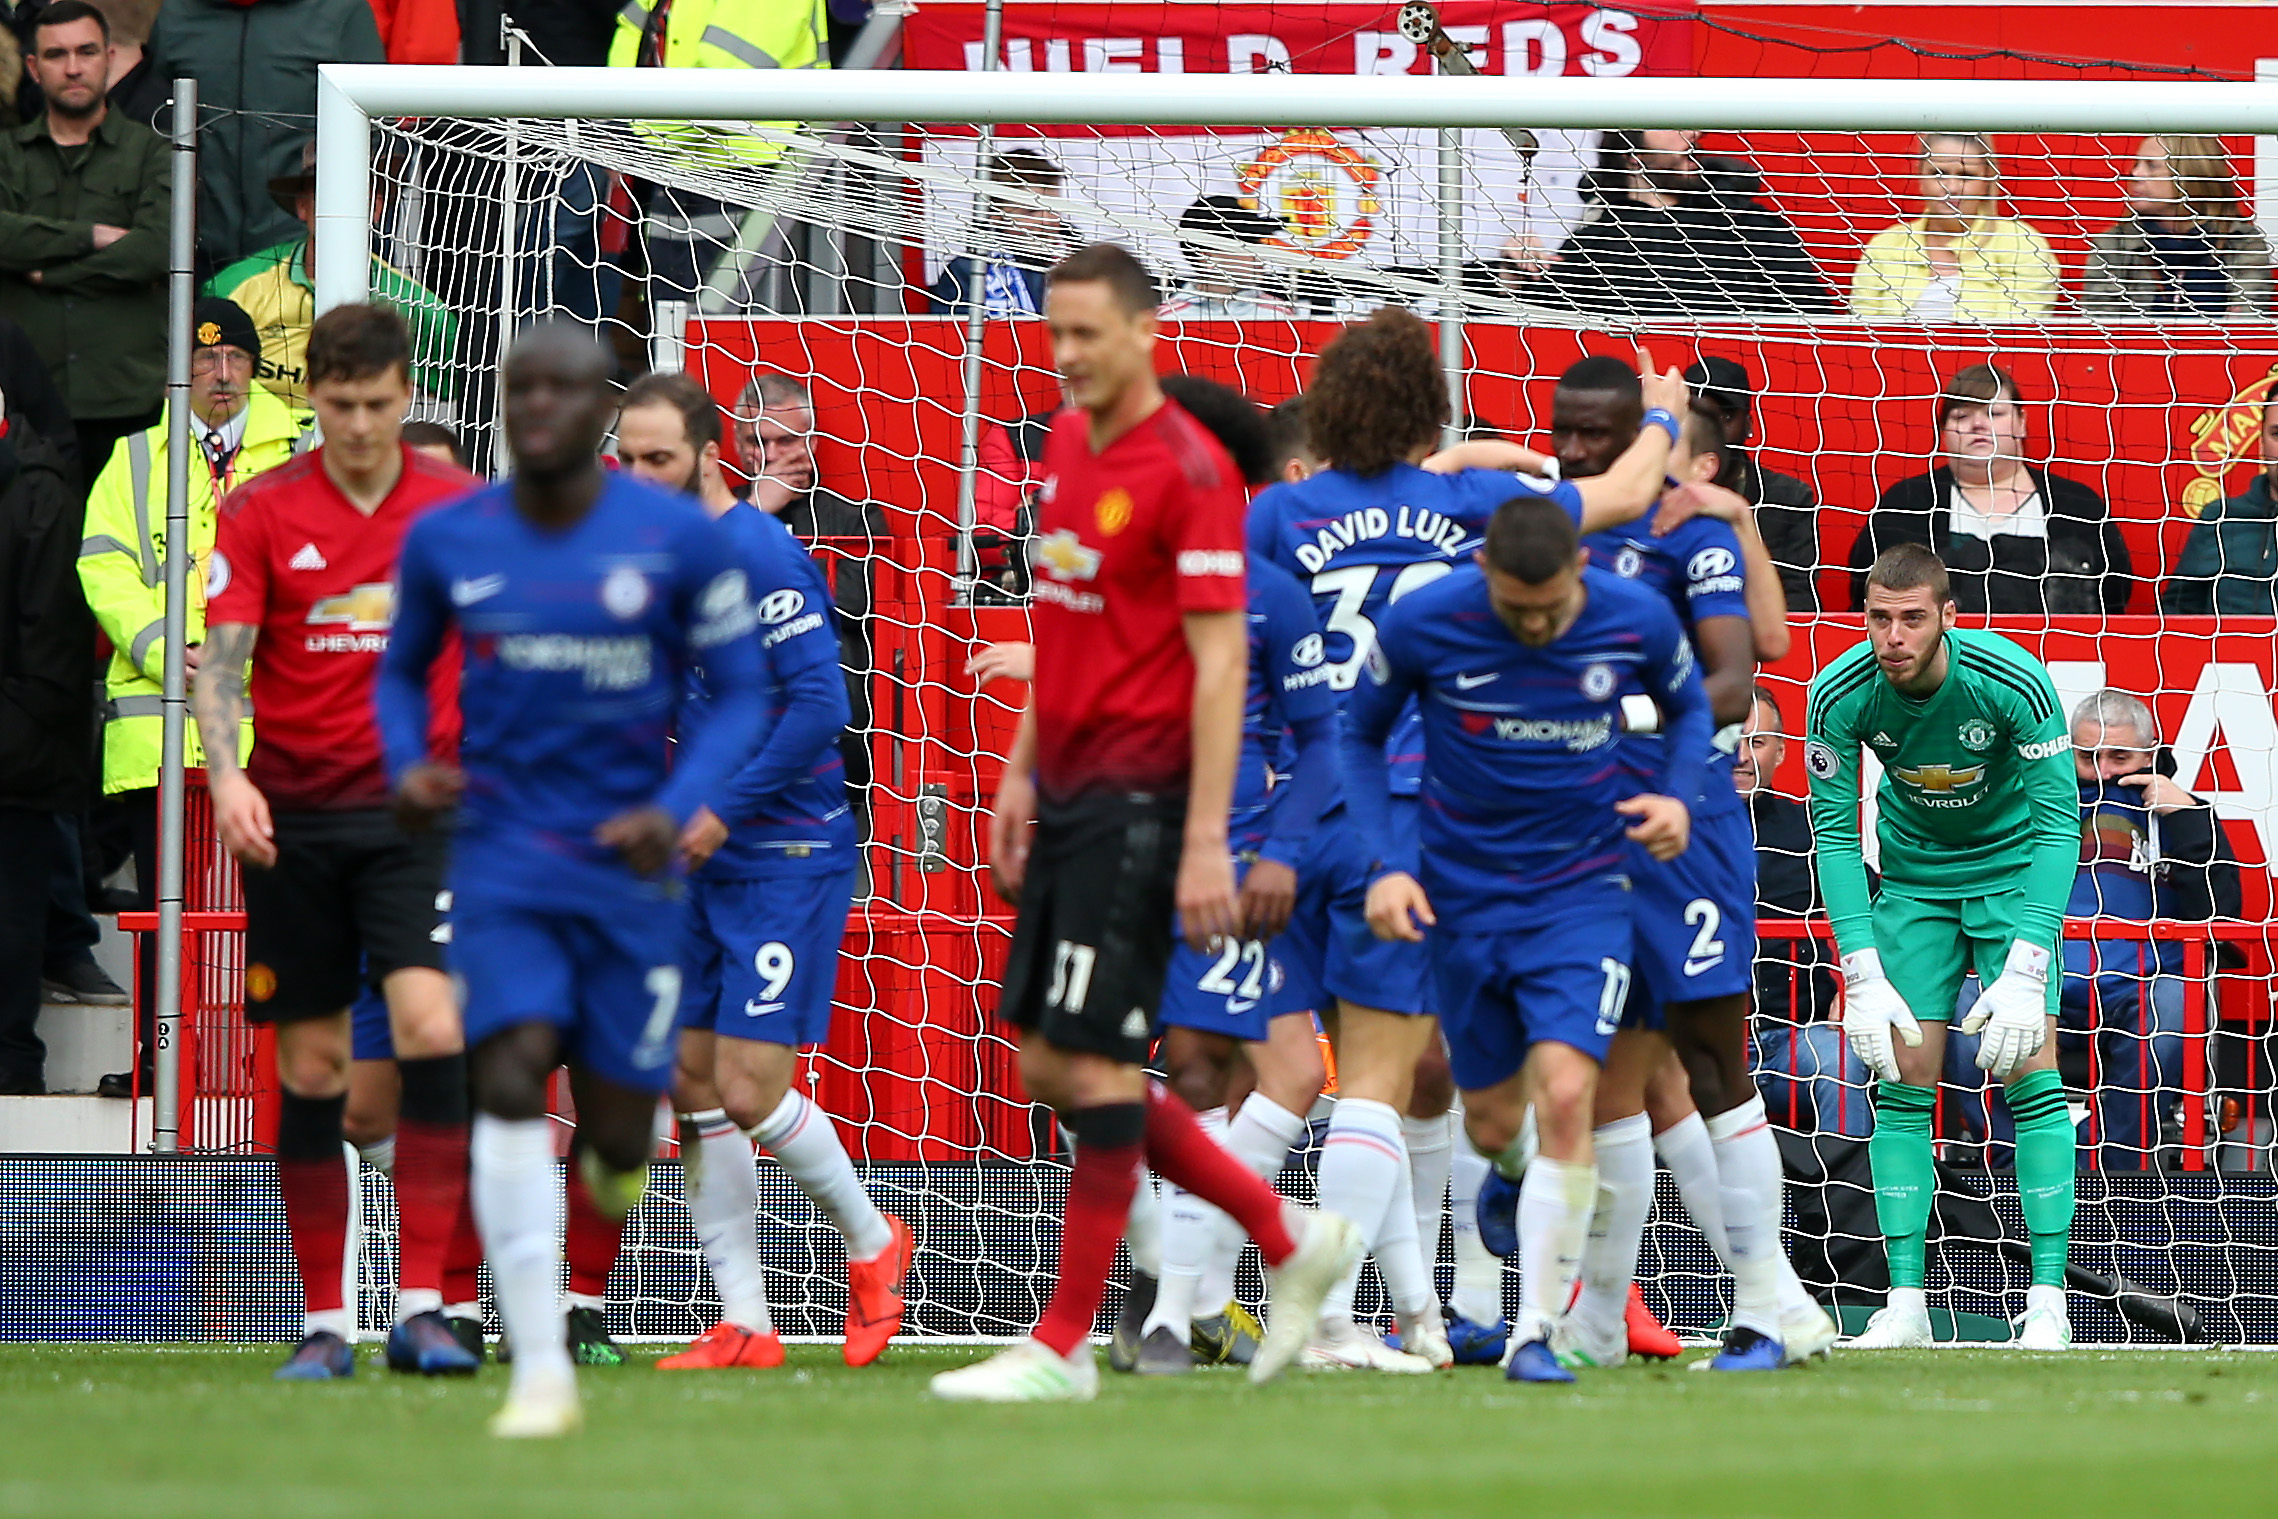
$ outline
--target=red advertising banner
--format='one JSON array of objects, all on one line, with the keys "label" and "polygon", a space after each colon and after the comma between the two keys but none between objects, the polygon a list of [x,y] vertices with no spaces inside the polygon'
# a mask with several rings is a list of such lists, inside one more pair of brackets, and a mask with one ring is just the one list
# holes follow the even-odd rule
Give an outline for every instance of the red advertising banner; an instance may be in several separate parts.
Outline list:
[{"label": "red advertising banner", "polygon": [[[1004,5],[1001,68],[1010,71],[1245,74],[1278,71],[1313,74],[1430,73],[1430,55],[1399,33],[1397,3],[1258,4],[1018,3]],[[1454,0],[1438,7],[1444,28],[1483,72],[1524,77],[1678,75],[1693,72],[1692,18],[1585,4],[1517,4],[1483,0]],[[912,68],[980,71],[983,65],[983,5],[928,2],[906,21],[906,62]]]}]

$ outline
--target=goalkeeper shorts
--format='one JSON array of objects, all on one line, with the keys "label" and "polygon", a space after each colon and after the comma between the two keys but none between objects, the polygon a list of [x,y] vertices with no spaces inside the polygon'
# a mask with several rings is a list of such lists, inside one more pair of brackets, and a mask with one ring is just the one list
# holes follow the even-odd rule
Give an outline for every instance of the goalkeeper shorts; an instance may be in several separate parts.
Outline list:
[{"label": "goalkeeper shorts", "polygon": [[[1984,896],[1932,899],[1909,895],[1885,883],[1872,905],[1873,939],[1887,977],[1919,1021],[1950,1021],[1954,1016],[1960,989],[1967,974],[1974,968],[1982,985],[1989,985],[2001,972],[2010,946],[2018,937],[2025,901],[2022,889]],[[2048,1013],[2057,1015],[2063,978],[2052,974],[2048,990]]]}]

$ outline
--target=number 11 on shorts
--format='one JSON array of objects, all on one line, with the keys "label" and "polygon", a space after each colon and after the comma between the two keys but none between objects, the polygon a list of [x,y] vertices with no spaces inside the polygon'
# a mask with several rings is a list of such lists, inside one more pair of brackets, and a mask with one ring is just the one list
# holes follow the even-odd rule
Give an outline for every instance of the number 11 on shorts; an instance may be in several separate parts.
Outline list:
[{"label": "number 11 on shorts", "polygon": [[1052,980],[1046,1004],[1071,1013],[1082,1013],[1097,958],[1095,947],[1062,940],[1056,943]]}]

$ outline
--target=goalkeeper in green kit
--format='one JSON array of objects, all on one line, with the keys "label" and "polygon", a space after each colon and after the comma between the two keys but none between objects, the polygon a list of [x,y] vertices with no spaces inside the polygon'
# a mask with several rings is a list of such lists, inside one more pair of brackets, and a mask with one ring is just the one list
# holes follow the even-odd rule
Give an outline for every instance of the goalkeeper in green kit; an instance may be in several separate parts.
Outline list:
[{"label": "goalkeeper in green kit", "polygon": [[[2064,1350],[2071,1340],[2063,1283],[2075,1202],[2075,1133],[2055,1066],[2053,1038],[2062,964],[2055,953],[2081,846],[2078,795],[2066,723],[2044,664],[1992,632],[1957,629],[1946,569],[1927,548],[1905,544],[1884,552],[1869,570],[1864,598],[1868,640],[1825,667],[1810,686],[1806,757],[1819,878],[1842,960],[1845,1038],[1877,1080],[1869,1154],[1892,1285],[1887,1303],[1852,1343],[1857,1348],[1910,1348],[1933,1343],[1924,1290],[1925,1235],[1935,1186],[1930,1126],[1949,1022],[1965,975],[1974,968],[1985,990],[1961,1030],[1983,1036],[1977,1064],[2003,1083],[2015,1127],[2016,1178],[2031,1243],[2032,1281],[2017,1338],[2025,1349]],[[1886,771],[1878,793],[1881,885],[1871,902],[1860,848],[1861,748],[1873,750]]]}]

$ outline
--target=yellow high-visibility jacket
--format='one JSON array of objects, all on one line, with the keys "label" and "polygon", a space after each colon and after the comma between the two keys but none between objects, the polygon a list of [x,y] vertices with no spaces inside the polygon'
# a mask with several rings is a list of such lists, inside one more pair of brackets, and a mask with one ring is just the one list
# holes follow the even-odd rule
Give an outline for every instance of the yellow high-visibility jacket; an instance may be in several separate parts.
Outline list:
[{"label": "yellow high-visibility jacket", "polygon": [[[828,69],[827,0],[672,0],[664,26],[662,64],[667,68]],[[646,129],[707,160],[727,158],[751,164],[770,164],[780,157],[784,144],[767,138],[717,133],[701,127],[645,124]],[[619,14],[608,62],[610,67],[638,67],[654,50],[645,48],[655,0],[628,0]],[[788,135],[800,124],[788,121],[754,121],[751,126]]]},{"label": "yellow high-visibility jacket", "polygon": [[[106,672],[103,790],[106,794],[157,786],[161,757],[165,598],[167,421],[163,417],[157,426],[120,442],[90,493],[77,568],[87,602],[115,649]],[[292,411],[270,392],[256,385],[250,393],[244,434],[227,478],[217,483],[193,439],[187,507],[190,563],[187,579],[186,636],[192,646],[203,641],[206,573],[216,536],[218,500],[228,489],[291,458],[304,431]],[[194,722],[186,737],[186,764],[205,763]],[[240,758],[250,751],[252,728],[249,720],[243,733]]]}]

